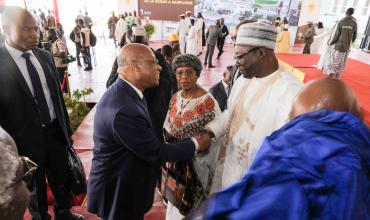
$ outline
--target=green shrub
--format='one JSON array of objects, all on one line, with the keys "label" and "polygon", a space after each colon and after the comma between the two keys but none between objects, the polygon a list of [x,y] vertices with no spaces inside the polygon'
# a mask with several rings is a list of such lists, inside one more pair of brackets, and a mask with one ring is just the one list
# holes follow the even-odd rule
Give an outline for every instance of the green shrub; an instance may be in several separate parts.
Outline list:
[{"label": "green shrub", "polygon": [[91,110],[89,106],[87,104],[85,98],[85,96],[93,93],[93,89],[91,88],[86,88],[82,90],[77,89],[73,91],[72,95],[70,98],[68,95],[64,96],[64,100],[67,108],[69,111],[70,109],[69,114],[71,126],[73,133],[78,127],[82,121],[89,112]]}]

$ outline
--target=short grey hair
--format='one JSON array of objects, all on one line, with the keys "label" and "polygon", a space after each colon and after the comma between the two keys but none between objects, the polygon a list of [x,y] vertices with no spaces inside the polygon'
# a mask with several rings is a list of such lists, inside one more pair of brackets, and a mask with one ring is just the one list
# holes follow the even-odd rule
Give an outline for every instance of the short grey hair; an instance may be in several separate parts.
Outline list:
[{"label": "short grey hair", "polygon": [[180,54],[175,57],[172,63],[172,69],[175,74],[178,67],[190,67],[195,71],[197,76],[199,77],[202,70],[202,64],[200,60],[197,56],[190,54]]},{"label": "short grey hair", "polygon": [[1,175],[0,182],[0,208],[8,208],[9,204],[14,200],[15,193],[13,188],[9,187],[15,182],[17,170],[19,165],[18,154],[15,143],[11,137],[0,127],[0,177]]}]

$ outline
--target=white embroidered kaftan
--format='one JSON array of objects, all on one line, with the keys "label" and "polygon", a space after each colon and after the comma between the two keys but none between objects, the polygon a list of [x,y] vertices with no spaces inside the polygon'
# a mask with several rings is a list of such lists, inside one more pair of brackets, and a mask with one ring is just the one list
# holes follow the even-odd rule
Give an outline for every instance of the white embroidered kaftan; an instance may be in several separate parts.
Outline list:
[{"label": "white embroidered kaftan", "polygon": [[302,83],[289,72],[284,72],[281,68],[267,77],[247,79],[242,76],[238,79],[232,89],[228,102],[228,109],[224,111],[221,115],[206,126],[215,133],[216,145],[221,143],[221,149],[219,154],[216,171],[212,185],[211,193],[226,187],[234,183],[240,179],[250,166],[261,144],[262,140],[287,122],[293,100],[298,92],[302,88]]}]

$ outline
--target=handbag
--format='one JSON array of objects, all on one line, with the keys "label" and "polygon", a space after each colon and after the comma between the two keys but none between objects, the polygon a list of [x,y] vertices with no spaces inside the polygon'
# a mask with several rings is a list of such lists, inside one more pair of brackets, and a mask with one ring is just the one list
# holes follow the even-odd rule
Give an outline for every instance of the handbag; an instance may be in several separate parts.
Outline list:
[{"label": "handbag", "polygon": [[187,215],[192,209],[200,204],[206,197],[202,186],[197,177],[192,161],[186,161],[182,162],[171,162],[167,163],[167,166],[162,166],[162,173],[161,177],[160,192],[163,198],[164,198],[171,202],[179,211],[183,215]]},{"label": "handbag", "polygon": [[75,195],[78,195],[86,193],[87,189],[87,185],[86,176],[82,163],[80,159],[75,152],[73,148],[69,146],[68,148],[67,146],[67,151],[69,170],[69,179],[71,190]]}]

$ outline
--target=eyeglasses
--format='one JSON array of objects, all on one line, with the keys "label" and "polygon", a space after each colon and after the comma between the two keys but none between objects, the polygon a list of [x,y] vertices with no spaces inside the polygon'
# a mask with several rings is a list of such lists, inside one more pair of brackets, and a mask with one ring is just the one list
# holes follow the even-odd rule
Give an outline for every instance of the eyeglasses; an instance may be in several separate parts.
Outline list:
[{"label": "eyeglasses", "polygon": [[245,56],[250,53],[262,47],[256,47],[252,49],[245,53],[239,55],[235,55],[234,58],[236,60],[240,60]]},{"label": "eyeglasses", "polygon": [[183,75],[187,76],[185,77],[190,77],[196,75],[196,72],[194,70],[190,69],[185,69],[187,70],[178,71],[177,70],[176,75],[182,76]]},{"label": "eyeglasses", "polygon": [[31,180],[33,175],[37,169],[38,167],[39,166],[27,157],[20,156],[19,158],[19,162],[23,164],[23,168],[24,170],[23,175],[15,180],[8,188],[9,188],[15,185],[19,182],[23,180],[24,182],[29,183]]}]

